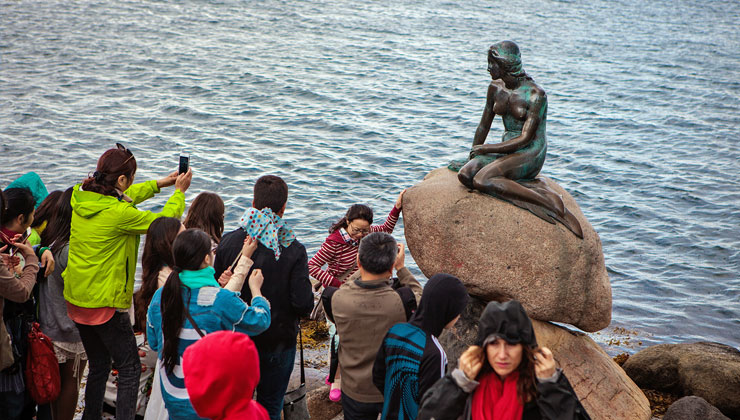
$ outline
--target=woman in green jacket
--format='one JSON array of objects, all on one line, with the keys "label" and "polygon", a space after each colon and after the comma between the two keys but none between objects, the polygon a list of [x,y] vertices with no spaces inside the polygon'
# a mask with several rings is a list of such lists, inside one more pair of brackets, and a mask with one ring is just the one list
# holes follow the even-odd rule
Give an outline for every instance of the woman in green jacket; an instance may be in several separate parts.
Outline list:
[{"label": "woman in green jacket", "polygon": [[[78,328],[89,362],[89,371],[85,394],[85,406],[83,420],[101,419],[106,381],[113,361],[118,371],[118,384],[116,408],[116,418],[120,420],[134,420],[135,416],[138,383],[141,367],[135,339],[128,310],[132,302],[134,279],[140,235],[146,232],[152,221],[159,217],[181,217],[185,207],[184,193],[189,187],[192,176],[191,171],[181,174],[173,173],[162,179],[133,184],[137,166],[133,154],[118,143],[117,148],[106,151],[98,160],[97,169],[93,175],[74,187],[70,204],[73,209],[67,269],[63,272],[64,292],[68,314]],[[136,205],[158,193],[161,188],[174,185],[176,189],[160,213],[137,210]]]}]

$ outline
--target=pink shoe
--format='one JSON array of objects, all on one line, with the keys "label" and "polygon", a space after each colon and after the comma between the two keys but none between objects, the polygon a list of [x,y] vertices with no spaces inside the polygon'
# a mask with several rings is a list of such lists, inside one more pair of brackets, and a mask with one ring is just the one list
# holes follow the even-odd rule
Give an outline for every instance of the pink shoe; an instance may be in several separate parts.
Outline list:
[{"label": "pink shoe", "polygon": [[328,375],[325,379],[325,384],[331,386],[331,383],[329,381],[329,377]]},{"label": "pink shoe", "polygon": [[335,402],[339,402],[341,399],[341,389],[337,388],[330,390],[329,397],[330,401]]}]

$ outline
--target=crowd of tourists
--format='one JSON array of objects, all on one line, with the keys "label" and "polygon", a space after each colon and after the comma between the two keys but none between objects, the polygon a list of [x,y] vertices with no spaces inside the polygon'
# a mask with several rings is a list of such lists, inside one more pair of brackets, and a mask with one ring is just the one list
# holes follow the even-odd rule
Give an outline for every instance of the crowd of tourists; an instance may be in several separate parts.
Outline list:
[{"label": "crowd of tourists", "polygon": [[[2,419],[72,420],[76,414],[83,371],[87,370],[82,419],[280,419],[295,360],[300,320],[309,316],[320,303],[330,326],[328,398],[341,404],[345,419],[589,419],[549,349],[538,347],[531,322],[519,302],[489,303],[479,321],[479,340],[466,350],[449,373],[447,356],[438,339],[444,329],[453,328],[469,302],[468,292],[459,279],[447,274],[433,275],[423,287],[405,266],[405,248],[391,236],[403,208],[402,191],[383,224],[373,224],[373,210],[357,203],[333,226],[319,251],[309,260],[306,250],[284,218],[289,189],[281,177],[267,174],[254,181],[252,201],[233,231],[224,234],[225,202],[214,192],[202,192],[193,199],[183,221],[193,171],[177,171],[158,179],[135,183],[137,162],[132,152],[119,144],[101,155],[94,172],[75,186],[51,193],[33,171],[13,181],[0,194],[0,409]],[[40,364],[30,338],[40,330],[57,360],[54,366]],[[140,210],[137,205],[169,188],[169,197],[160,212]],[[146,234],[140,265],[141,280],[135,282],[141,234]],[[59,376],[48,385],[38,365]]]}]

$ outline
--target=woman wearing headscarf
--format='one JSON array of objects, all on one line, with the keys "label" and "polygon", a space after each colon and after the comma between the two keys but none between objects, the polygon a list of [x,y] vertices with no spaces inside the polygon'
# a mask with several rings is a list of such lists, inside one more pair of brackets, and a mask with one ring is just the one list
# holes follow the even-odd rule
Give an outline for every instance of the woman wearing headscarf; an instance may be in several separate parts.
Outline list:
[{"label": "woman wearing headscarf", "polygon": [[443,330],[453,326],[468,303],[469,297],[466,289],[459,279],[448,274],[436,274],[430,278],[425,286],[418,308],[408,323],[400,323],[393,326],[385,336],[373,366],[373,382],[384,395],[382,419],[407,419],[412,420],[416,418],[421,396],[438,380],[443,377],[446,371],[447,359],[445,352],[437,339]]},{"label": "woman wearing headscarf", "polygon": [[564,374],[556,366],[552,352],[544,347],[538,348],[532,324],[521,304],[513,300],[505,303],[489,302],[480,318],[478,338],[475,345],[468,348],[460,357],[457,369],[440,380],[423,396],[418,416],[419,420],[439,419],[492,420],[591,420]]}]

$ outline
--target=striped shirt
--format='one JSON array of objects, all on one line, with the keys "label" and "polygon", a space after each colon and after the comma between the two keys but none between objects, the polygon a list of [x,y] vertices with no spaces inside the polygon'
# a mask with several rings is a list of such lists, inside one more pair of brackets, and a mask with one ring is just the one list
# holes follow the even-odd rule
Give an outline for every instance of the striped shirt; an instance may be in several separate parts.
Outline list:
[{"label": "striped shirt", "polygon": [[[329,286],[340,287],[341,283],[338,278],[344,273],[351,269],[350,275],[355,272],[357,268],[355,263],[358,250],[358,246],[352,244],[353,241],[344,239],[340,228],[327,237],[320,249],[311,259],[308,263],[309,272],[312,277],[318,280],[325,286]],[[394,206],[383,225],[373,225],[369,228],[371,232],[381,232],[392,233],[398,220],[401,211]],[[327,270],[323,269],[324,265],[327,265]]]}]

